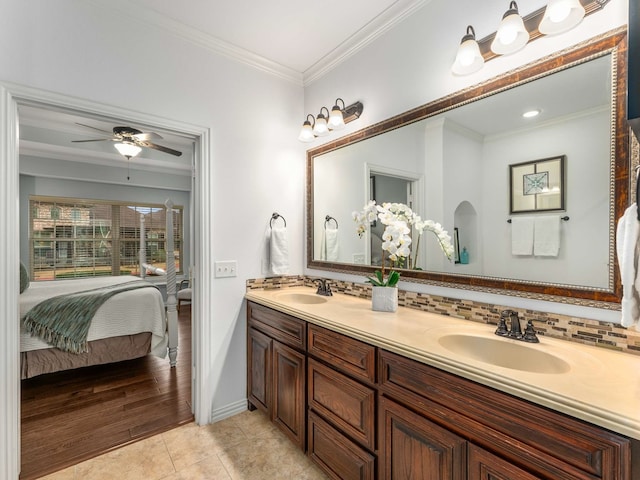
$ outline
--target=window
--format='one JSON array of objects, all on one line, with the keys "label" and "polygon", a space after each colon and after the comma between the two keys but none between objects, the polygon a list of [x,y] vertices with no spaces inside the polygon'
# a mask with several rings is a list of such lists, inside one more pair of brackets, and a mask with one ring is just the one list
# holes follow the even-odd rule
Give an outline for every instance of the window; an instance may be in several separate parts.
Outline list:
[{"label": "window", "polygon": [[[166,268],[166,251],[165,240],[167,236],[164,204],[150,204],[125,203],[65,198],[31,196],[30,201],[30,213],[29,243],[31,258],[31,276],[36,280],[48,280],[105,275],[139,275],[140,216],[144,214],[146,258],[148,263],[160,268]],[[173,223],[174,253],[177,273],[182,273],[181,264],[183,241],[183,207],[173,206]]]}]

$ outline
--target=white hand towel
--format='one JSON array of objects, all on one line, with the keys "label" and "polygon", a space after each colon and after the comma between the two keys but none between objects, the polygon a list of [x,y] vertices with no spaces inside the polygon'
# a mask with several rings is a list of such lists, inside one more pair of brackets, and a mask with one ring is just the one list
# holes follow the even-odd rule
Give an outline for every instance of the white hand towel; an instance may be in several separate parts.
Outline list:
[{"label": "white hand towel", "polygon": [[321,259],[328,261],[337,261],[339,256],[338,235],[338,229],[328,228],[330,229],[324,229],[322,241],[321,252]]},{"label": "white hand towel", "polygon": [[534,221],[533,217],[514,217],[512,220],[512,255],[532,255],[533,250],[534,232]]},{"label": "white hand towel", "polygon": [[271,232],[270,243],[270,262],[271,272],[275,275],[283,275],[289,273],[289,260],[287,236],[287,231],[285,227],[273,227]]},{"label": "white hand towel", "polygon": [[535,218],[534,227],[534,255],[539,256],[546,256],[557,257],[559,252],[560,244],[560,215],[546,215]]},{"label": "white hand towel", "polygon": [[638,251],[640,231],[640,223],[637,216],[637,207],[635,203],[627,209],[622,217],[618,220],[616,236],[616,250],[623,289],[623,296],[621,304],[621,322],[623,326],[628,327],[638,323],[640,319],[640,297],[637,284],[638,276]]}]

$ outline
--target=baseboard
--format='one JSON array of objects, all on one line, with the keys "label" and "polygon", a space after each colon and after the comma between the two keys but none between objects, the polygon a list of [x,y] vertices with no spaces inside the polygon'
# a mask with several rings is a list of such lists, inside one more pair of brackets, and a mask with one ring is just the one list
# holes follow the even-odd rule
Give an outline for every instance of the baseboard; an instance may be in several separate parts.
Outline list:
[{"label": "baseboard", "polygon": [[211,423],[215,423],[222,420],[247,410],[247,399],[242,400],[238,401],[220,408],[212,410],[211,419]]}]

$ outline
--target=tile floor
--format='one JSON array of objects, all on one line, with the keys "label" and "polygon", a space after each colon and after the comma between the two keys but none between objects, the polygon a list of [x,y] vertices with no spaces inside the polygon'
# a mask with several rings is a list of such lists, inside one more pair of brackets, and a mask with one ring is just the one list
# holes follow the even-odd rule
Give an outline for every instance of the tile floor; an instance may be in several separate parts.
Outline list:
[{"label": "tile floor", "polygon": [[258,411],[251,412],[247,411],[214,424],[200,427],[193,423],[177,428],[108,453],[42,478],[48,480],[195,480],[322,480],[328,478],[269,421],[266,416]]}]

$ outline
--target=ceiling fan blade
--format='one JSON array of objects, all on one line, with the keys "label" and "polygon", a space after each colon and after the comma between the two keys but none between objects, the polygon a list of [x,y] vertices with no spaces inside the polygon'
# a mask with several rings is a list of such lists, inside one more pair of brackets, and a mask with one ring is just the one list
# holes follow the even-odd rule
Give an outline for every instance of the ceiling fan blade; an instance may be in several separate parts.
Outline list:
[{"label": "ceiling fan blade", "polygon": [[152,132],[144,132],[137,134],[133,135],[135,138],[141,141],[158,140],[160,140],[164,138],[160,135],[156,133]]},{"label": "ceiling fan blade", "polygon": [[103,139],[99,139],[81,140],[72,140],[72,143],[79,143],[92,142],[105,141],[114,140],[111,138],[107,138]]},{"label": "ceiling fan blade", "polygon": [[146,141],[140,141],[136,143],[141,146],[157,150],[166,153],[177,156],[181,156],[182,152],[163,146]]},{"label": "ceiling fan blade", "polygon": [[89,128],[105,133],[109,135],[111,135],[114,133],[111,131],[106,131],[99,128],[84,124],[76,122],[76,124],[81,126]]}]

